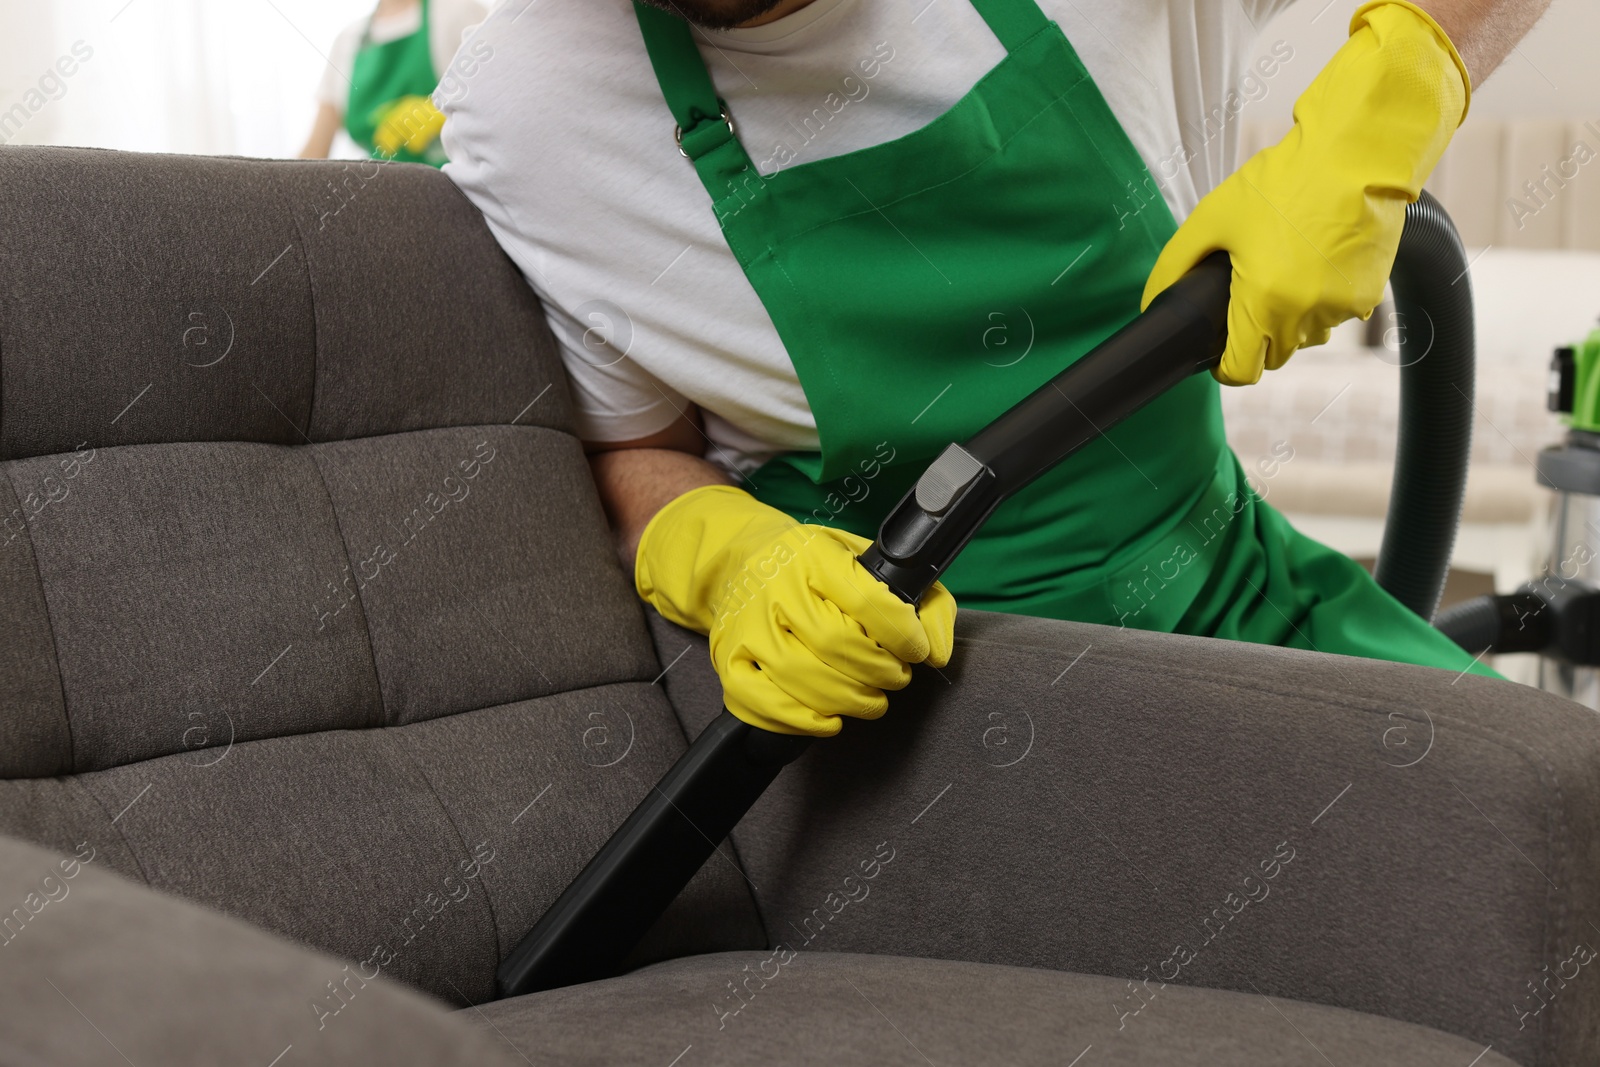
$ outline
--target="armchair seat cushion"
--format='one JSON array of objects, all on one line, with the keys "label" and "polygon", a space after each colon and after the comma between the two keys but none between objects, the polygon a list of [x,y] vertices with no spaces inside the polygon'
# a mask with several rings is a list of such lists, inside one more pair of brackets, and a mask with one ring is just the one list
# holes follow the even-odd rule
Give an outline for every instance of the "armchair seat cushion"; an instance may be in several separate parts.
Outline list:
[{"label": "armchair seat cushion", "polygon": [[[1600,759],[1600,717],[1552,694],[1473,675],[1246,644],[963,610],[956,623],[956,652],[947,668],[919,671],[881,720],[852,724],[787,767],[731,836],[773,942],[808,943],[807,951],[918,957],[1158,980],[1334,1006],[1458,1034],[1521,1063],[1600,1063],[1595,974],[1581,964],[1600,942]],[[669,693],[691,734],[718,712],[720,692],[699,638],[655,618],[656,641]]]},{"label": "armchair seat cushion", "polygon": [[786,961],[770,952],[719,953],[672,961],[616,979],[488,1004],[469,1013],[542,1065],[654,1063],[679,1067],[760,1063],[855,1065],[981,1063],[1163,1067],[1224,1064],[1324,1067],[1328,1064],[1384,1063],[1409,1067],[1506,1067],[1510,1061],[1474,1042],[1424,1027],[1342,1009],[1256,995],[1020,967],[858,954],[798,951]]},{"label": "armchair seat cushion", "polygon": [[442,1004],[355,962],[311,950],[227,915],[143,886],[110,871],[107,854],[86,842],[75,850],[55,852],[0,836],[0,1062],[10,1067],[95,1067],[106,1064],[247,1064],[284,1067],[365,1063],[404,1067],[518,1067],[523,1062],[493,1033],[472,1027]]}]

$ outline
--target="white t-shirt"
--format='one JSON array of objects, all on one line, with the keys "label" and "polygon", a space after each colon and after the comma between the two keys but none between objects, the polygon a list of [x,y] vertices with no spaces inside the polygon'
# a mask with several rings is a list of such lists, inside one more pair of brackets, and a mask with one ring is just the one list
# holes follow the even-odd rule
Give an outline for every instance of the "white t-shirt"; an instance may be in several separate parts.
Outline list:
[{"label": "white t-shirt", "polygon": [[[486,8],[474,0],[430,0],[429,41],[430,53],[435,73],[442,76],[468,30],[485,20]],[[335,39],[316,92],[317,102],[329,104],[343,116],[348,101],[355,57],[370,18],[363,17],[345,27]],[[371,16],[370,44],[382,44],[416,33],[421,25],[421,8],[419,4],[399,14],[382,17]]]},{"label": "white t-shirt", "polygon": [[[629,0],[506,0],[473,35],[482,60],[459,94],[440,94],[448,174],[485,214],[492,231],[543,301],[571,378],[580,436],[593,441],[631,440],[665,429],[690,400],[706,415],[707,459],[748,472],[776,451],[818,448],[816,424],[780,337],[724,240],[699,177],[674,144],[673,127]],[[1005,53],[969,0],[815,0],[794,14],[762,27],[696,34],[719,95],[726,100],[744,146],[762,173],[871,146],[921,128],[955,104]],[[1037,0],[1045,14],[1059,23],[1180,219],[1232,168],[1241,111],[1262,97],[1295,52],[1283,42],[1255,44],[1256,27],[1292,0]],[[815,113],[831,93],[849,98],[837,113]]]}]

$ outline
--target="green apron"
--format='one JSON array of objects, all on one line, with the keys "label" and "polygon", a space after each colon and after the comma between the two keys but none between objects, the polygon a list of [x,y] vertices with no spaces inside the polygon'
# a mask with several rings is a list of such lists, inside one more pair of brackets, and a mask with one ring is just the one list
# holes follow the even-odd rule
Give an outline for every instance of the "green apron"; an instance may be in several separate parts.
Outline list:
[{"label": "green apron", "polygon": [[[754,472],[747,486],[758,498],[799,518],[873,536],[882,518],[946,443],[965,439],[1137,315],[1145,278],[1176,225],[1146,167],[1063,33],[1031,0],[972,0],[1008,55],[947,112],[919,130],[884,144],[760,176],[739,141],[686,23],[653,7],[634,4],[652,64],[678,128],[680,147],[703,180],[725,237],[783,340],[817,422],[821,452],[782,455]],[[1249,641],[1466,670],[1473,659],[1379,588],[1358,564],[1300,534],[1251,490],[1224,436],[1217,384],[1199,375],[1174,388],[999,507],[943,579],[962,604],[984,609]]]},{"label": "green apron", "polygon": [[441,166],[447,161],[437,136],[420,155],[402,145],[392,158],[375,148],[375,133],[392,107],[401,106],[405,97],[430,97],[438,83],[431,56],[428,0],[421,0],[421,20],[418,30],[409,35],[379,44],[370,43],[370,20],[357,51],[351,73],[351,87],[345,114],[345,128],[353,140],[373,157]]}]

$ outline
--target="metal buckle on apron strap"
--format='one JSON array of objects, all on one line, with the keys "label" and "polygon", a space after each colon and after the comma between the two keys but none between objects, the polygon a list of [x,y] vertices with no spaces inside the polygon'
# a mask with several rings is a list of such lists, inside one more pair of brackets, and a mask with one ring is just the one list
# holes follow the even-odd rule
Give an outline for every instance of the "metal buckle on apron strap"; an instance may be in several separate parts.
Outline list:
[{"label": "metal buckle on apron strap", "polygon": [[[719,117],[726,126],[730,136],[737,136],[735,126],[726,104],[722,104]],[[684,131],[681,126],[675,124],[674,131],[675,142],[680,154],[686,158],[690,158],[688,154],[683,148],[682,144]]]}]

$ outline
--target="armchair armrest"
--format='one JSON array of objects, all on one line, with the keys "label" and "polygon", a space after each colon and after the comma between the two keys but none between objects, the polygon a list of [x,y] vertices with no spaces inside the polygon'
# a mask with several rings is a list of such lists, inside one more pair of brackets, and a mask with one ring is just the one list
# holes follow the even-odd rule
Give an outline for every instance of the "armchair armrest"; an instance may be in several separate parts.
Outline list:
[{"label": "armchair armrest", "polygon": [[149,889],[104,870],[90,842],[69,857],[0,836],[0,1059],[8,1063],[101,1064],[125,1059],[133,1063],[282,1063],[441,1065],[521,1064],[523,1060],[498,1038],[451,1016],[443,1005],[379,976],[378,971],[312,951],[208,909]]},{"label": "armchair armrest", "polygon": [[[1202,639],[964,610],[952,663],[942,671],[922,670],[879,722],[853,723],[791,766],[733,834],[773,942],[805,951],[880,952],[1020,965],[1216,987],[1343,1006],[1469,1036],[1524,1064],[1600,1060],[1600,805],[1600,720],[1592,711],[1528,687],[1425,668]],[[704,653],[688,653],[663,678],[690,735],[716,712],[721,695]],[[651,619],[664,665],[699,637]]]}]

